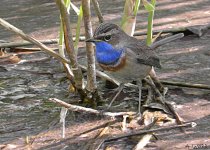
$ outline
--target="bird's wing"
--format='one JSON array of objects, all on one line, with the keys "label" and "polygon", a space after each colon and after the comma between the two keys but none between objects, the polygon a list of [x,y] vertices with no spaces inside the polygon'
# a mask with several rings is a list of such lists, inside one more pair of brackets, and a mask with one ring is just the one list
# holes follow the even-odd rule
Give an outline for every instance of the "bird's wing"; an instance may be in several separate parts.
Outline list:
[{"label": "bird's wing", "polygon": [[138,63],[146,65],[153,66],[159,68],[161,68],[161,65],[160,60],[152,49],[144,44],[143,42],[137,41],[136,42],[129,44],[129,45],[126,50],[127,54],[130,55],[136,59]]}]

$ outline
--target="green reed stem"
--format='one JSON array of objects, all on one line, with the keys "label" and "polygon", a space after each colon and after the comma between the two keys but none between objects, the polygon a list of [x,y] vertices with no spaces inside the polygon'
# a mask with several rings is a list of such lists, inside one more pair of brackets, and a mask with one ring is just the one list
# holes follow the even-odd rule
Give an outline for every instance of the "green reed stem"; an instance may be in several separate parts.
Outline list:
[{"label": "green reed stem", "polygon": [[74,46],[75,50],[75,54],[77,57],[78,50],[78,46],[80,38],[80,32],[81,24],[83,17],[83,13],[82,6],[80,6],[80,10],[79,11],[77,23],[76,34]]},{"label": "green reed stem", "polygon": [[[59,44],[59,54],[64,57],[65,57],[64,50],[64,34],[62,22],[61,17],[60,20],[61,24],[60,22],[59,40],[58,42]],[[67,10],[69,14],[70,8],[70,0],[64,0],[64,3],[67,9]]]},{"label": "green reed stem", "polygon": [[154,12],[155,10],[156,0],[151,0],[151,4],[154,8],[153,10],[149,11],[148,19],[147,34],[147,38],[146,42],[147,40],[147,45],[150,46],[152,44],[153,40],[152,39],[153,35],[152,30],[153,32],[153,26]]}]

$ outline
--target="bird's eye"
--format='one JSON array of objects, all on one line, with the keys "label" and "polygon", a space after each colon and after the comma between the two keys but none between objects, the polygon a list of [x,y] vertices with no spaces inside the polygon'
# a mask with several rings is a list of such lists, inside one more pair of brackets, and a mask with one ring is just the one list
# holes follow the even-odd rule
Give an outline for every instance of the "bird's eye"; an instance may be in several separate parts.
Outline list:
[{"label": "bird's eye", "polygon": [[104,37],[104,41],[109,41],[111,39],[111,35],[108,35]]}]

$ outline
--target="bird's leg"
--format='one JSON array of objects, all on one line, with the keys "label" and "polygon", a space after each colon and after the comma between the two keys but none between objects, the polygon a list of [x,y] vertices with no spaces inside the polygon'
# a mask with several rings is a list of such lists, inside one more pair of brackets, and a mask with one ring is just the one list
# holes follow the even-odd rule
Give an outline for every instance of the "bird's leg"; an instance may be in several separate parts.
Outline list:
[{"label": "bird's leg", "polygon": [[153,68],[150,73],[151,74],[149,74],[151,78],[153,81],[153,82],[160,92],[163,93],[164,96],[167,92],[168,90],[168,88],[163,86],[163,85],[158,78],[154,70],[154,68]]},{"label": "bird's leg", "polygon": [[152,93],[153,95],[152,91],[153,92],[150,86],[147,86],[148,92],[147,97],[144,103],[144,105],[149,105],[151,103],[152,99]]},{"label": "bird's leg", "polygon": [[119,95],[123,89],[124,88],[124,84],[122,82],[117,89],[118,92],[117,93],[111,101],[107,108],[108,110],[110,108],[112,104],[116,99]]},{"label": "bird's leg", "polygon": [[139,90],[139,103],[138,108],[139,116],[141,119],[141,100],[142,90],[141,92],[142,88],[142,82],[140,78],[137,82]]},{"label": "bird's leg", "polygon": [[158,100],[164,105],[165,105],[165,98],[164,97],[157,88],[153,81],[150,77],[149,75],[148,77],[144,79],[149,86],[152,86],[150,87],[154,90],[155,94],[156,95]]}]

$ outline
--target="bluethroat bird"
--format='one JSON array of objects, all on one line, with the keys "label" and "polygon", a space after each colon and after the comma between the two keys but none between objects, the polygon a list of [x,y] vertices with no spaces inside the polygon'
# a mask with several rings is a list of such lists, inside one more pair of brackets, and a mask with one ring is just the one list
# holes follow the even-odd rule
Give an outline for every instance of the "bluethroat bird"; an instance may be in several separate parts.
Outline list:
[{"label": "bluethroat bird", "polygon": [[142,88],[141,80],[147,76],[151,72],[152,66],[156,67],[161,68],[160,60],[159,59],[151,48],[145,45],[144,41],[140,41],[135,38],[128,35],[118,26],[114,24],[110,23],[101,23],[94,33],[93,38],[86,40],[86,42],[93,42],[96,47],[96,59],[100,67],[109,75],[121,83],[121,85],[134,81],[137,81],[139,88],[139,112],[140,114],[141,96],[141,86]]}]

